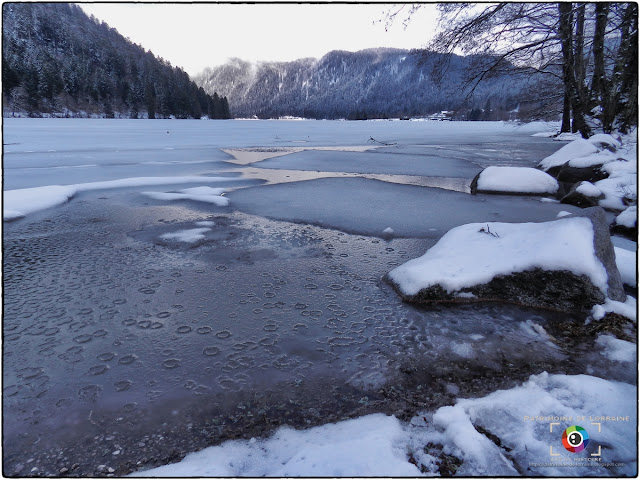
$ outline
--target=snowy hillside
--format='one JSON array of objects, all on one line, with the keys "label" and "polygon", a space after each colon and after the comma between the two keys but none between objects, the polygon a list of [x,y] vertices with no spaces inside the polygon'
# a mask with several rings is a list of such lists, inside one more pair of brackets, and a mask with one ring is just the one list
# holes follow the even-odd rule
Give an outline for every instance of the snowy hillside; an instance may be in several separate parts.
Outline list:
[{"label": "snowy hillside", "polygon": [[[450,59],[445,79],[437,83],[432,77],[433,64],[441,57],[432,53],[423,60],[421,52],[396,49],[368,49],[357,52],[331,51],[319,60],[310,58],[287,62],[263,62],[254,64],[235,58],[224,65],[207,69],[195,77],[195,82],[209,93],[217,92],[228,97],[234,108],[234,115],[242,117],[255,115],[262,119],[288,115],[312,118],[361,118],[417,116],[460,108],[467,93],[461,88],[463,70],[472,60],[455,56]],[[484,108],[488,100],[494,110],[506,110],[517,108],[520,93],[524,86],[521,81],[507,76],[489,79],[475,93],[470,107]]]}]

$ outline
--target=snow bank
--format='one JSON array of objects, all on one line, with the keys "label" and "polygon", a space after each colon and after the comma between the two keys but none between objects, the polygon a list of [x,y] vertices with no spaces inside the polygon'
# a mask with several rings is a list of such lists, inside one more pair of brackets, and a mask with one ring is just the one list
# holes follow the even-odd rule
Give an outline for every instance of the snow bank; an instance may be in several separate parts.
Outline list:
[{"label": "snow bank", "polygon": [[637,286],[637,257],[636,252],[630,251],[623,248],[617,247],[614,246],[617,267],[620,273],[623,283],[630,286],[635,287]]},{"label": "snow bank", "polygon": [[483,170],[479,175],[477,183],[478,190],[487,191],[543,194],[548,193],[552,194],[557,192],[558,188],[558,184],[556,180],[546,173],[535,168],[519,167],[495,166],[490,166]]},{"label": "snow bank", "polygon": [[181,462],[133,474],[133,476],[156,477],[340,477],[406,476],[414,477],[420,474],[419,470],[408,461],[405,448],[406,435],[401,424],[396,418],[379,414],[373,414],[358,419],[320,426],[302,431],[282,427],[267,439],[252,439],[248,441],[231,441],[186,456]]},{"label": "snow bank", "polygon": [[[521,386],[508,390],[498,391],[483,398],[458,400],[455,406],[441,408],[433,418],[445,431],[465,462],[457,475],[477,475],[492,476],[503,469],[504,458],[500,458],[504,451],[491,442],[481,441],[471,430],[477,425],[497,436],[503,446],[509,449],[509,457],[522,468],[527,469],[524,475],[565,476],[617,476],[616,472],[634,476],[637,468],[636,447],[636,386],[584,375],[571,376],[542,374],[533,376]],[[625,463],[618,471],[591,461],[580,461],[597,452],[597,448],[589,447],[581,453],[569,453],[563,447],[561,440],[563,429],[575,424],[583,426],[587,430],[593,445],[602,445],[602,461]],[[618,416],[629,420],[611,422],[601,421],[600,428],[591,424],[592,417]],[[568,418],[552,427],[553,417]],[[501,459],[490,463],[485,460],[491,455]],[[470,435],[469,441],[456,436],[460,433]],[[564,466],[571,461],[575,466],[569,469]],[[551,452],[562,454],[558,457],[550,456]]]},{"label": "snow bank", "polygon": [[608,313],[615,313],[634,321],[637,321],[637,302],[635,298],[629,295],[628,295],[625,302],[614,301],[607,298],[603,305],[595,305],[590,313],[593,320],[600,321]]},{"label": "snow bank", "polygon": [[560,166],[575,158],[582,157],[599,152],[598,148],[590,142],[579,137],[561,148],[553,154],[545,158],[539,163],[539,167],[546,171],[553,167]]},{"label": "snow bank", "polygon": [[78,189],[74,186],[63,186],[54,185],[47,186],[5,191],[4,196],[3,216],[4,220],[10,220],[28,215],[34,212],[42,210],[65,203],[77,193]]},{"label": "snow bank", "polygon": [[10,220],[65,203],[79,192],[96,190],[157,185],[168,185],[172,184],[217,182],[228,181],[228,178],[218,177],[185,176],[181,177],[137,177],[108,181],[84,183],[64,186],[54,185],[4,191],[3,220]]},{"label": "snow bank", "polygon": [[624,174],[622,175],[616,175],[596,182],[595,186],[600,189],[605,196],[604,199],[599,200],[599,205],[607,209],[621,211],[625,210],[628,206],[623,199],[637,199],[637,178],[636,174]]},{"label": "snow bank", "polygon": [[629,228],[634,228],[637,223],[637,206],[630,206],[617,216],[615,220],[615,224],[623,226]]},{"label": "snow bank", "polygon": [[590,154],[583,156],[573,158],[568,162],[569,166],[577,168],[586,168],[591,167],[597,165],[603,165],[610,162],[617,160],[618,156],[608,150],[604,150],[597,153]]},{"label": "snow bank", "polygon": [[[599,201],[599,205],[605,208],[613,210],[624,210],[629,202],[634,202],[637,198],[637,140],[628,136],[624,138],[626,143],[620,142],[610,135],[604,134],[597,134],[586,140],[579,138],[566,145],[550,156],[542,160],[538,166],[545,171],[568,163],[569,167],[587,168],[602,164],[602,170],[608,174],[608,178],[595,182],[595,186],[605,197]],[[616,149],[615,153],[608,149]]]},{"label": "snow bank", "polygon": [[415,295],[421,290],[438,284],[450,293],[467,287],[490,282],[494,277],[537,268],[554,271],[563,270],[572,272],[577,275],[585,275],[607,296],[607,277],[606,269],[595,255],[593,244],[593,226],[588,218],[566,218],[552,222],[511,224],[507,223],[478,223],[463,225],[451,230],[421,257],[411,260],[391,271],[388,275],[405,295]]},{"label": "snow bank", "polygon": [[[376,414],[304,430],[281,427],[269,438],[231,441],[186,456],[181,462],[135,473],[131,476],[160,477],[414,477],[422,475],[414,463],[420,463],[427,475],[438,475],[438,460],[429,445],[440,444],[444,453],[455,456],[463,461],[456,474],[460,476],[502,476],[522,474],[528,476],[632,476],[636,474],[636,386],[585,375],[552,375],[542,373],[532,376],[522,385],[475,399],[459,399],[454,406],[444,406],[433,412],[423,412],[409,423],[400,422],[394,417]],[[591,442],[582,453],[568,453],[562,445],[563,429],[576,424],[587,429]],[[601,336],[598,341],[612,356],[626,360],[631,348]],[[602,462],[586,461],[599,451],[597,446],[601,446]],[[565,468],[568,458],[574,463],[572,469]],[[606,421],[605,416],[615,416],[618,421]],[[617,467],[605,466],[613,463],[623,464]],[[558,452],[563,456],[550,456]],[[496,437],[502,448],[495,443]]]},{"label": "snow bank", "polygon": [[614,149],[621,147],[621,142],[609,134],[595,134],[588,139],[588,141],[598,147],[605,146],[610,147]]},{"label": "snow bank", "polygon": [[596,341],[596,343],[605,349],[601,353],[611,361],[626,362],[635,362],[637,350],[636,344],[622,340],[610,335],[599,335]]}]

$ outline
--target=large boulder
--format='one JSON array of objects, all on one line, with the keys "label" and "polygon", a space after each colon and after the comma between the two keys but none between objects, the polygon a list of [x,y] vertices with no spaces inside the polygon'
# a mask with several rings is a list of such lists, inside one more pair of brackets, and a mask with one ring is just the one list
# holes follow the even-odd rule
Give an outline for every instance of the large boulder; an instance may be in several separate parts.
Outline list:
[{"label": "large boulder", "polygon": [[464,225],[451,230],[423,256],[405,263],[387,274],[386,279],[405,301],[419,303],[463,303],[485,301],[501,301],[535,307],[571,312],[589,312],[594,305],[603,303],[608,298],[619,301],[627,299],[615,261],[615,254],[610,238],[605,213],[596,206],[551,222],[514,224],[498,223]]}]

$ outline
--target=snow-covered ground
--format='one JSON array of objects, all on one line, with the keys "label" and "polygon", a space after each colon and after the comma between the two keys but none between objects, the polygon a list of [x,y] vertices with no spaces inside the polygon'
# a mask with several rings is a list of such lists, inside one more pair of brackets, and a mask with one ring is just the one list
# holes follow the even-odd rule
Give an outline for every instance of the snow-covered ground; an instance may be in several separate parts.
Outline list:
[{"label": "snow-covered ground", "polygon": [[[154,477],[403,477],[432,476],[441,473],[442,452],[463,461],[453,473],[462,476],[546,476],[550,477],[631,476],[637,475],[637,447],[634,441],[637,423],[636,386],[584,375],[549,375],[542,372],[514,389],[498,391],[483,398],[458,400],[455,405],[442,407],[434,412],[423,412],[409,422],[402,422],[394,417],[377,414],[302,431],[283,427],[268,438],[230,441],[189,455],[181,462],[137,473],[133,476]],[[635,345],[603,335],[598,342],[605,345],[612,360],[629,363],[635,360]],[[582,426],[589,433],[582,453],[570,452],[563,445],[563,432],[569,424]]]},{"label": "snow-covered ground", "polygon": [[[144,476],[413,476],[457,472],[462,475],[634,475],[636,471],[636,428],[635,344],[601,333],[592,344],[577,346],[581,361],[573,361],[572,349],[549,333],[559,318],[550,313],[500,306],[424,311],[405,306],[378,281],[384,273],[421,254],[449,230],[473,223],[478,242],[507,242],[494,255],[506,262],[505,247],[546,251],[545,265],[569,264],[602,283],[588,250],[547,249],[551,234],[581,236],[581,225],[567,220],[567,231],[524,236],[511,231],[511,222],[547,222],[578,208],[527,197],[473,198],[458,187],[487,166],[530,168],[559,149],[557,141],[531,135],[556,129],[546,124],[514,125],[497,122],[243,122],[46,119],[4,119],[4,192],[5,260],[4,377],[5,473],[55,475],[79,462],[81,474],[101,472],[129,473],[139,460],[145,465],[171,457],[174,448],[196,450],[243,424],[259,432],[274,411],[299,427],[332,415],[339,418],[381,411],[389,398],[405,408],[396,392],[437,403],[408,421],[379,413],[303,430],[284,427],[249,440],[233,441],[188,456],[182,463],[139,473]],[[617,261],[626,283],[635,282],[635,242],[617,239]],[[590,444],[580,455],[563,449],[562,431],[573,424],[588,430]],[[608,303],[592,313],[636,310],[634,300]],[[487,394],[486,385],[503,384],[515,370],[520,376],[505,390]],[[626,161],[606,164],[619,177],[631,175]],[[571,158],[605,152],[599,140]],[[76,462],[69,454],[86,455],[110,452],[93,466],[94,456]],[[414,182],[423,175],[444,188],[427,188]],[[221,150],[255,152],[241,160]],[[500,238],[476,232],[488,223]],[[262,160],[261,149],[287,153]],[[53,461],[63,448],[69,464]],[[466,242],[453,255],[474,252]],[[292,181],[293,172],[304,170],[303,181]],[[485,267],[474,257],[475,275]],[[433,377],[409,383],[425,372]],[[548,428],[557,416],[561,425]]]}]

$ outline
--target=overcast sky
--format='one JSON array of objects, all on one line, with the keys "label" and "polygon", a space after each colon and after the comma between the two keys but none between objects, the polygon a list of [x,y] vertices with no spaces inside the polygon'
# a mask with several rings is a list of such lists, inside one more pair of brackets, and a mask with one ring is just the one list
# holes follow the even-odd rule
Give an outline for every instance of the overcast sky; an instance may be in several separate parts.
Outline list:
[{"label": "overcast sky", "polygon": [[109,4],[80,4],[84,10],[117,29],[119,33],[193,75],[202,71],[205,67],[223,64],[228,58],[235,57],[251,61],[285,61],[308,57],[319,58],[329,51],[338,49],[352,51],[376,47],[417,48],[424,46],[433,32],[436,18],[435,5],[424,5],[405,30],[400,20],[385,31],[384,12],[389,8],[389,4],[205,4],[167,4],[113,3]]}]

